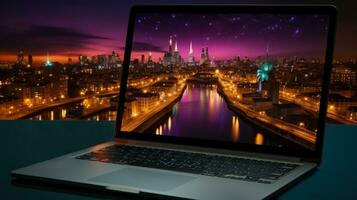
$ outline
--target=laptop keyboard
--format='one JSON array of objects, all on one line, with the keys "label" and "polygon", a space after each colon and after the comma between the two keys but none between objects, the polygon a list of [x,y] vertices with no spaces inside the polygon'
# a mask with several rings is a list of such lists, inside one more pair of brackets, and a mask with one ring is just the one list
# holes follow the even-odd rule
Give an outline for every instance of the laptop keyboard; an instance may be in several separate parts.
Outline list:
[{"label": "laptop keyboard", "polygon": [[298,167],[299,165],[295,164],[243,158],[232,157],[217,155],[209,155],[201,153],[184,152],[180,151],[154,148],[124,145],[113,145],[85,154],[75,157],[78,159],[109,163],[131,165],[136,166],[183,172],[211,176],[254,182],[269,184]]}]

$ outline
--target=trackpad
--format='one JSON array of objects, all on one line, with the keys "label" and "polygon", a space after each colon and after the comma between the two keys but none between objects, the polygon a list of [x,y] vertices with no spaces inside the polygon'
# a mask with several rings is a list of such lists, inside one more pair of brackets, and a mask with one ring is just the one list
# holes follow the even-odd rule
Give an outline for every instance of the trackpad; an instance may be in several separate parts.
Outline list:
[{"label": "trackpad", "polygon": [[162,172],[150,170],[131,168],[125,168],[89,179],[91,181],[110,184],[114,185],[129,186],[137,188],[144,189],[160,191],[167,191],[177,187],[186,183],[196,178],[192,176],[186,175],[180,175],[168,172]]}]

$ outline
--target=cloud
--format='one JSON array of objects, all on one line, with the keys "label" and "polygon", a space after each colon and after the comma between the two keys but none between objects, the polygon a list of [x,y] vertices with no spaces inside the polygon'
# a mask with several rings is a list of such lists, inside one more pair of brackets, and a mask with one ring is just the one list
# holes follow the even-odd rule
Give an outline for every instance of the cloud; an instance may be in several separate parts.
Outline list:
[{"label": "cloud", "polygon": [[53,53],[60,53],[68,51],[72,51],[76,52],[84,49],[87,50],[91,50],[90,45],[96,44],[102,41],[107,40],[113,40],[110,38],[90,34],[82,32],[72,29],[63,27],[49,26],[31,26],[30,28],[23,30],[11,29],[11,28],[2,26],[0,34],[0,52],[13,53],[19,51],[20,49],[35,55],[38,54],[43,54],[43,52],[49,51]]},{"label": "cloud", "polygon": [[[149,43],[141,42],[133,42],[132,47],[132,51],[140,52],[144,51],[161,52],[165,52],[165,50],[164,50],[160,47]],[[122,47],[119,49],[124,50],[125,50],[125,47]]]}]

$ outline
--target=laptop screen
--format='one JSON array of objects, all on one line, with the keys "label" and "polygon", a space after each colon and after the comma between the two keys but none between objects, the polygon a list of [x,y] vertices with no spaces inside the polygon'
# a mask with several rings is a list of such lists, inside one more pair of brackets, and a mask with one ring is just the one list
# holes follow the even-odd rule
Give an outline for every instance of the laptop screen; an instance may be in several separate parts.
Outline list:
[{"label": "laptop screen", "polygon": [[130,132],[178,137],[273,146],[300,149],[314,150],[318,123],[318,117],[329,20],[327,15],[302,14],[298,15],[276,14],[221,14],[157,13],[138,13],[135,18],[134,32],[125,103],[121,131]]}]

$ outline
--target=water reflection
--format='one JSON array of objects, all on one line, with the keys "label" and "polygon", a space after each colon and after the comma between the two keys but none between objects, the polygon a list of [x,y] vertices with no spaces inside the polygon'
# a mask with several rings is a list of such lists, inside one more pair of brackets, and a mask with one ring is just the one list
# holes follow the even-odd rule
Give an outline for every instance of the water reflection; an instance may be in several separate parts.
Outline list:
[{"label": "water reflection", "polygon": [[232,119],[232,131],[233,141],[236,142],[239,140],[239,120],[238,116],[233,116]]},{"label": "water reflection", "polygon": [[242,119],[236,114],[228,108],[224,98],[218,93],[216,85],[194,84],[188,84],[179,102],[173,107],[172,112],[168,114],[147,130],[144,132],[160,135],[168,135],[184,137],[198,138],[229,141],[250,143],[254,143],[256,127],[248,122]]},{"label": "water reflection", "polygon": [[257,133],[255,137],[255,144],[258,145],[263,145],[264,141],[264,137],[262,133]]},{"label": "water reflection", "polygon": [[116,120],[116,113],[109,112],[110,103],[110,97],[90,97],[92,98],[87,98],[79,102],[75,102],[52,108],[46,109],[29,117],[30,120],[56,120],[77,119],[81,119],[83,114],[90,111],[94,111],[97,109],[102,109],[108,107],[108,108],[105,112],[99,114],[99,116],[95,115],[87,118],[88,119],[100,121],[99,120]]},{"label": "water reflection", "polygon": [[93,120],[97,121],[106,120],[112,121],[116,120],[117,111],[113,110],[106,110],[104,111],[103,111],[94,115],[95,116],[88,117],[87,120]]}]

